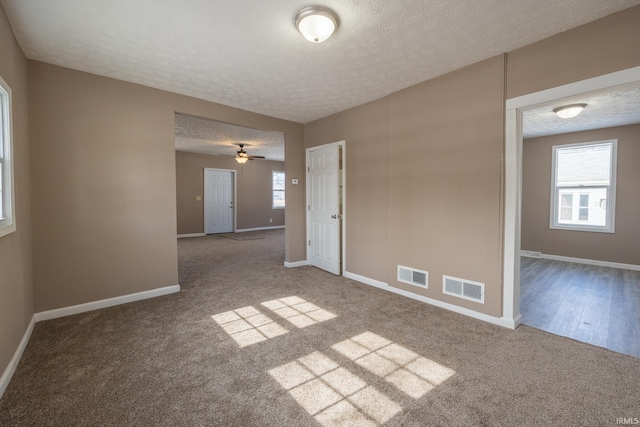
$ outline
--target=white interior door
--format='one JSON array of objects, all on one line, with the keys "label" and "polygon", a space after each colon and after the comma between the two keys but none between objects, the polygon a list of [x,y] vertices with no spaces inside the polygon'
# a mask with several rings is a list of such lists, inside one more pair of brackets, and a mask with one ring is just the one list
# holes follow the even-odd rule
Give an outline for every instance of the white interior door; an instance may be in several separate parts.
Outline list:
[{"label": "white interior door", "polygon": [[204,200],[205,234],[226,233],[233,232],[233,220],[234,216],[233,211],[233,174],[229,171],[225,171],[209,169],[205,169],[204,174]]},{"label": "white interior door", "polygon": [[308,152],[308,213],[309,217],[308,222],[308,260],[311,265],[321,268],[335,274],[340,274],[340,232],[339,187],[338,175],[339,171],[339,148],[337,144],[331,144]]}]

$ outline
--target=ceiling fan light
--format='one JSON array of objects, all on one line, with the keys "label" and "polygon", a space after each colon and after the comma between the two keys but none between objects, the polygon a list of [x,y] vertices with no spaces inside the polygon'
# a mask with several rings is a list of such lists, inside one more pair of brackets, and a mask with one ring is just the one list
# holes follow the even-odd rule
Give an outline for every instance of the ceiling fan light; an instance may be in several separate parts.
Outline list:
[{"label": "ceiling fan light", "polygon": [[334,12],[327,8],[316,6],[312,6],[300,10],[296,16],[296,26],[302,35],[308,40],[314,43],[320,43],[328,39],[333,33],[337,27],[337,17]]},{"label": "ceiling fan light", "polygon": [[554,109],[553,112],[559,117],[565,119],[573,118],[580,114],[587,104],[582,103],[580,104],[573,104],[559,107]]},{"label": "ceiling fan light", "polygon": [[243,164],[247,162],[249,160],[245,153],[245,155],[244,156],[240,155],[236,156],[235,159],[239,164]]}]

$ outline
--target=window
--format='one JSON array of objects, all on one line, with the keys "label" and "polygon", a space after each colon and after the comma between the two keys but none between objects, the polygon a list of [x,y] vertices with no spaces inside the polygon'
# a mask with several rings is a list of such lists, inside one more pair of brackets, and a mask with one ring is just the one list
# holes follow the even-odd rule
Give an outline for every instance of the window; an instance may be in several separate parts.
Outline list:
[{"label": "window", "polygon": [[0,237],[6,235],[15,231],[15,221],[13,193],[13,173],[11,123],[11,90],[4,80],[0,76]]},{"label": "window", "polygon": [[272,174],[272,207],[275,209],[279,208],[281,209],[285,207],[285,173],[280,171],[273,171]]},{"label": "window", "polygon": [[551,210],[551,228],[585,231],[614,232],[616,159],[617,151],[617,140],[604,141],[554,146],[553,151]]}]

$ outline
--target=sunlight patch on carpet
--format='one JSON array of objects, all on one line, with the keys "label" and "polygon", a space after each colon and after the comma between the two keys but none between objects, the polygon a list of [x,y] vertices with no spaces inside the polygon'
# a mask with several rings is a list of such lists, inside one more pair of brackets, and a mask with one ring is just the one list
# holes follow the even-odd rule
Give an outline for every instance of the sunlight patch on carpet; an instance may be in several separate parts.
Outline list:
[{"label": "sunlight patch on carpet", "polygon": [[401,406],[348,370],[321,352],[316,351],[291,362],[270,370],[269,373],[292,397],[300,405],[322,425],[326,427],[349,426],[378,426],[386,422],[402,410]]},{"label": "sunlight patch on carpet", "polygon": [[264,302],[261,304],[288,321],[298,328],[302,328],[338,317],[336,315],[313,304],[297,296],[291,296]]},{"label": "sunlight patch on carpet", "polygon": [[416,399],[420,398],[453,375],[455,371],[422,356],[398,344],[371,332],[366,332],[333,345],[331,348],[341,354],[368,371],[384,379],[401,391]]},{"label": "sunlight patch on carpet", "polygon": [[252,306],[245,307],[211,316],[216,323],[221,326],[224,331],[241,347],[248,346],[278,336],[288,333],[288,330],[275,322]]}]

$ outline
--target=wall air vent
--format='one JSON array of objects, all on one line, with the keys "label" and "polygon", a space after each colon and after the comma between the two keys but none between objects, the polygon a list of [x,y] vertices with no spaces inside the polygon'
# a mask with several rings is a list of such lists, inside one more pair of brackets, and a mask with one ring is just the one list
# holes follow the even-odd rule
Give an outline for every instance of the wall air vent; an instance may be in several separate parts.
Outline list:
[{"label": "wall air vent", "polygon": [[398,265],[397,272],[397,281],[421,287],[427,289],[428,287],[428,272],[404,266]]},{"label": "wall air vent", "polygon": [[449,276],[443,275],[443,293],[484,304],[484,284],[464,279],[461,279]]}]

